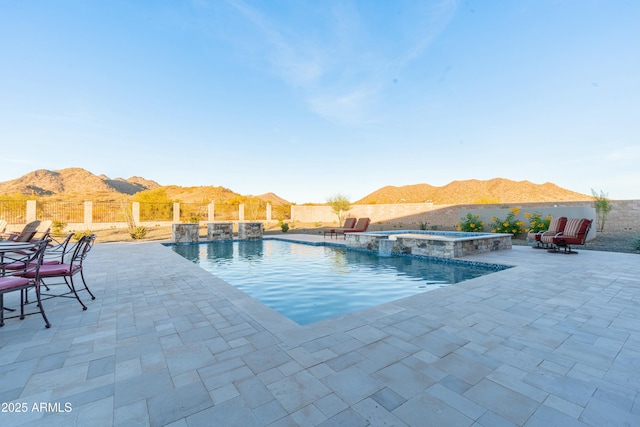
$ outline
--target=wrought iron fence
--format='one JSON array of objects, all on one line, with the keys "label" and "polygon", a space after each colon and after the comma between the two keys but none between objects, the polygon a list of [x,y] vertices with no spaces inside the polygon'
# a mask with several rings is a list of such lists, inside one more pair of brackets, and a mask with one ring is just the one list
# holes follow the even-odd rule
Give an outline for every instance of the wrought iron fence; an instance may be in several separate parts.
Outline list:
[{"label": "wrought iron fence", "polygon": [[172,221],[173,217],[173,203],[140,203],[140,218],[139,218],[141,222],[164,221]]},{"label": "wrought iron fence", "polygon": [[233,221],[239,219],[238,204],[232,204],[216,203],[214,209],[214,221]]},{"label": "wrought iron fence", "polygon": [[180,221],[185,222],[192,222],[207,221],[208,217],[208,204],[204,203],[180,203]]},{"label": "wrought iron fence", "polygon": [[5,220],[11,224],[17,224],[26,223],[26,205],[25,201],[15,200],[0,200],[0,218]]},{"label": "wrought iron fence", "polygon": [[127,202],[92,202],[92,222],[98,223],[127,222],[131,214],[131,203]]},{"label": "wrought iron fence", "polygon": [[53,201],[51,202],[38,202],[36,208],[37,218],[43,220],[50,220],[65,223],[80,223],[84,222],[84,202],[77,202]]}]

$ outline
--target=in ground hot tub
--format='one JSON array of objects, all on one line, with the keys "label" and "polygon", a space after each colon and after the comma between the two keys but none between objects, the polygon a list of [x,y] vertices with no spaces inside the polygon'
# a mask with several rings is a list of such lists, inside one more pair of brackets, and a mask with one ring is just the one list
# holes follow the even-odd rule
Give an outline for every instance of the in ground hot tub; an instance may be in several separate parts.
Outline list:
[{"label": "in ground hot tub", "polygon": [[345,234],[346,246],[350,248],[377,251],[382,256],[394,254],[407,254],[445,258],[458,258],[474,254],[510,249],[512,248],[511,234],[491,233],[459,232],[415,230],[399,230],[395,231],[386,231],[355,233],[349,233]]}]

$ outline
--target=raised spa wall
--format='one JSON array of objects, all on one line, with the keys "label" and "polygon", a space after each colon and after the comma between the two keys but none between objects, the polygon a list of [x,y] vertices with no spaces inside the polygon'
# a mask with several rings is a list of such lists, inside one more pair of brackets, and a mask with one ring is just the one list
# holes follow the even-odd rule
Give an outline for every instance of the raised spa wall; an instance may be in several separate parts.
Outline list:
[{"label": "raised spa wall", "polygon": [[392,235],[361,233],[350,233],[345,236],[346,246],[350,248],[376,251],[382,256],[394,254],[406,254],[444,258],[458,258],[470,255],[508,249],[512,247],[511,234],[481,234],[476,237],[468,237],[453,239],[429,239],[429,235],[414,237],[404,237],[400,235]]}]

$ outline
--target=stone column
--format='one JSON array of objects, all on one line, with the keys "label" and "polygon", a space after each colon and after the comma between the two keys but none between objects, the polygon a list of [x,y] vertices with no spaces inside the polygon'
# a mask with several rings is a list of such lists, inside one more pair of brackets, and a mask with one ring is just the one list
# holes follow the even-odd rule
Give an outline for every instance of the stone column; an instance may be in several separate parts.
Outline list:
[{"label": "stone column", "polygon": [[208,221],[211,222],[215,221],[215,206],[214,201],[211,201],[208,206]]},{"label": "stone column", "polygon": [[179,223],[180,221],[180,203],[173,203],[173,222],[175,223]]},{"label": "stone column", "polygon": [[28,223],[36,220],[36,201],[34,200],[27,200],[26,203],[26,222]]},{"label": "stone column", "polygon": [[266,206],[266,221],[271,221],[272,217],[272,207],[270,203],[267,203]]},{"label": "stone column", "polygon": [[258,222],[242,222],[238,224],[238,239],[261,239],[263,236],[263,224]]},{"label": "stone column", "polygon": [[240,221],[244,221],[244,217],[245,217],[244,213],[244,209],[245,205],[244,204],[240,204],[239,206],[238,219]]},{"label": "stone column", "polygon": [[84,204],[84,225],[87,230],[90,230],[92,225],[92,201],[85,201]]},{"label": "stone column", "polygon": [[132,218],[135,224],[139,224],[140,220],[140,202],[132,202]]},{"label": "stone column", "polygon": [[172,226],[172,239],[177,243],[194,243],[199,241],[199,224],[195,223],[173,223]]}]

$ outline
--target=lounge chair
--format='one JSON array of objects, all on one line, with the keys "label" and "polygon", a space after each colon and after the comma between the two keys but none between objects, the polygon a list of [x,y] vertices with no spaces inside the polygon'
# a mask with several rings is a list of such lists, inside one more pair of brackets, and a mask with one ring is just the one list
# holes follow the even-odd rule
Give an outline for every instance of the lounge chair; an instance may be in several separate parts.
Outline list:
[{"label": "lounge chair", "polygon": [[[582,218],[569,218],[563,232],[553,238],[554,247],[548,251],[550,252],[572,254],[577,254],[578,252],[572,250],[571,245],[585,245],[587,236],[592,224],[593,220]],[[563,248],[563,252],[559,250]]]},{"label": "lounge chair", "polygon": [[2,235],[6,232],[5,231],[8,224],[6,220],[0,220],[0,235]]},{"label": "lounge chair", "polygon": [[40,221],[36,220],[25,225],[25,227],[18,233],[11,234],[7,239],[8,240],[18,242],[30,242],[33,238],[37,231],[39,224],[40,226]]},{"label": "lounge chair", "polygon": [[52,223],[52,221],[50,220],[45,220],[40,222],[40,224],[36,227],[36,231],[33,237],[32,236],[32,240],[43,240],[48,238],[50,231]]},{"label": "lounge chair", "polygon": [[367,230],[370,223],[370,219],[368,218],[359,218],[354,228],[350,229],[344,230],[340,232],[337,231],[336,234],[343,234],[346,239],[346,234],[364,232]]},{"label": "lounge chair", "polygon": [[553,243],[553,237],[564,230],[567,222],[567,218],[563,216],[564,217],[555,217],[551,219],[549,226],[547,230],[535,233],[536,232],[529,232],[527,235],[527,239],[531,240],[536,242],[536,245],[532,247],[536,249],[545,248],[550,248]]},{"label": "lounge chair", "polygon": [[346,218],[343,226],[338,228],[330,229],[324,231],[324,236],[325,238],[328,232],[332,238],[333,234],[337,234],[337,230],[349,230],[354,228],[356,224],[356,218],[348,217],[350,218]]}]

